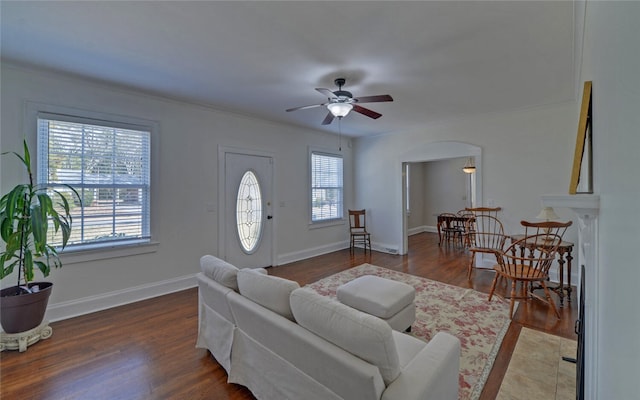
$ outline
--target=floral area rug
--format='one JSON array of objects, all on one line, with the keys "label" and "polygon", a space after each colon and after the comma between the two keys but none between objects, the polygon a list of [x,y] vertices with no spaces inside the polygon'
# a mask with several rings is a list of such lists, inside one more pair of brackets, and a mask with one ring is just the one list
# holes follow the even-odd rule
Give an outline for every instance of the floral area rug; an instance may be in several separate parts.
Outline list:
[{"label": "floral area rug", "polygon": [[496,296],[489,302],[485,293],[450,285],[368,264],[362,264],[307,285],[311,289],[322,295],[335,298],[337,287],[362,275],[373,275],[410,284],[416,289],[416,320],[412,328],[412,335],[428,342],[438,331],[445,331],[457,337],[461,343],[460,375],[459,399],[474,400],[479,398],[502,341],[510,323],[508,303]]}]

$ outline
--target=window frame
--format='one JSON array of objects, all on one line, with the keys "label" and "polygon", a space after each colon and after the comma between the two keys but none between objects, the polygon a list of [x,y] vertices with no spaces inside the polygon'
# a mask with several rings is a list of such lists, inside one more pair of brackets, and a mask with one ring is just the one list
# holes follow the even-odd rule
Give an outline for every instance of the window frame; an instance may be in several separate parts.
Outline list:
[{"label": "window frame", "polygon": [[38,129],[38,118],[59,116],[66,121],[116,127],[117,128],[134,129],[149,132],[149,209],[147,213],[149,229],[148,235],[143,238],[121,241],[102,241],[91,243],[85,243],[67,247],[60,251],[60,256],[64,264],[70,264],[96,260],[156,252],[159,244],[154,234],[154,191],[157,180],[157,158],[158,150],[157,137],[159,130],[159,124],[154,121],[133,117],[103,113],[82,109],[27,101],[25,107],[25,126],[28,132],[33,132],[35,145],[39,150],[31,156],[35,166],[34,172],[36,181],[40,182],[39,172],[40,166],[40,143]]},{"label": "window frame", "polygon": [[[343,224],[345,220],[345,203],[344,182],[345,178],[344,169],[344,158],[342,154],[329,151],[323,149],[313,148],[309,147],[308,163],[309,167],[309,189],[308,193],[309,197],[308,205],[309,209],[309,225],[312,227],[319,227],[339,224]],[[318,155],[340,159],[342,173],[340,191],[340,203],[338,207],[340,215],[336,217],[317,220],[313,220],[313,197],[314,185],[313,181],[314,167],[313,159],[314,155]]]}]

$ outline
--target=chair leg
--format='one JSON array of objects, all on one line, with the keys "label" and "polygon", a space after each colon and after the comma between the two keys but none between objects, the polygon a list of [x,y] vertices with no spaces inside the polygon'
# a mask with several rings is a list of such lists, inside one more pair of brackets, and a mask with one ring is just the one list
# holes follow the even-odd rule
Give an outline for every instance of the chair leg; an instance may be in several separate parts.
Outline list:
[{"label": "chair leg", "polygon": [[475,252],[471,250],[471,254],[468,266],[468,280],[472,279],[471,278],[472,271],[475,263]]},{"label": "chair leg", "polygon": [[516,288],[517,282],[516,280],[512,280],[512,286],[510,304],[510,310],[509,314],[511,319],[513,316],[513,310],[515,301],[516,293]]},{"label": "chair leg", "polygon": [[556,315],[558,319],[562,319],[557,308],[550,294],[550,292],[545,282],[541,280],[541,284],[544,290],[546,299],[549,304],[552,308]]},{"label": "chair leg", "polygon": [[489,294],[488,300],[491,301],[493,295],[495,290],[496,285],[500,275],[497,272],[492,283],[492,285]]}]

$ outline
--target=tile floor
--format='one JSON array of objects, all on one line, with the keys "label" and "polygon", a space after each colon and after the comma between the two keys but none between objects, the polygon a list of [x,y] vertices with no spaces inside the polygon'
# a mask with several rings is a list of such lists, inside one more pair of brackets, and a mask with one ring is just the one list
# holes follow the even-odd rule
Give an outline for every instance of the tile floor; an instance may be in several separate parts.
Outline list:
[{"label": "tile floor", "polygon": [[575,364],[562,360],[563,356],[575,358],[578,342],[526,328],[522,328],[508,368],[496,400],[525,400],[529,399],[544,400],[574,400],[576,388],[576,368]]}]

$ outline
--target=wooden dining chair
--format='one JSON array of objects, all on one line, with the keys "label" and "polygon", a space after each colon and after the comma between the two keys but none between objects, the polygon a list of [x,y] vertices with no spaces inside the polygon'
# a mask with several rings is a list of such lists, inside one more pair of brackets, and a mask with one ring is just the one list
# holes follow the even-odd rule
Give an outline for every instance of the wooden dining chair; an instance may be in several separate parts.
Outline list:
[{"label": "wooden dining chair", "polygon": [[350,251],[353,252],[355,248],[356,244],[362,244],[366,254],[367,246],[369,249],[370,254],[371,252],[371,243],[370,234],[366,228],[366,210],[362,209],[363,210],[348,210],[350,227]]},{"label": "wooden dining chair", "polygon": [[472,221],[475,219],[475,215],[470,211],[466,209],[462,209],[455,214],[460,218],[456,221],[456,225],[462,232],[462,238],[464,245],[467,249],[471,244],[471,235],[473,234],[475,225]]},{"label": "wooden dining chair", "polygon": [[459,224],[460,220],[456,214],[452,213],[441,213],[438,217],[439,225],[439,231],[444,234],[444,240],[447,244],[451,243],[455,244],[459,242],[461,245],[463,241],[464,226]]},{"label": "wooden dining chair", "polygon": [[[498,212],[502,210],[502,207],[468,207],[464,209],[464,212],[473,214],[474,216],[483,215],[488,215],[493,217],[498,218]],[[466,227],[466,229],[470,229],[472,230],[467,232],[467,242],[468,240],[467,246],[471,248],[471,244],[469,238],[472,237],[474,225],[472,224]]]},{"label": "wooden dining chair", "polygon": [[[525,233],[524,237],[514,242],[498,255],[498,262],[494,267],[496,274],[491,287],[488,299],[491,300],[495,290],[496,284],[499,278],[505,278],[511,281],[510,304],[510,316],[513,317],[514,300],[534,298],[541,300],[549,305],[560,320],[560,315],[546,282],[549,278],[549,271],[556,257],[557,250],[567,229],[573,223],[570,221],[566,223],[551,221],[536,223],[520,221],[525,228]],[[534,283],[539,284],[544,291],[544,299],[534,293]],[[517,296],[517,282],[521,282],[521,291],[525,291],[523,295]]]},{"label": "wooden dining chair", "polygon": [[498,258],[500,254],[504,249],[506,238],[504,231],[503,225],[499,219],[489,215],[481,214],[475,216],[475,218],[467,220],[468,239],[470,243],[469,250],[470,254],[470,258],[468,266],[468,279],[471,279],[471,275],[475,264],[476,253],[492,254]]}]

